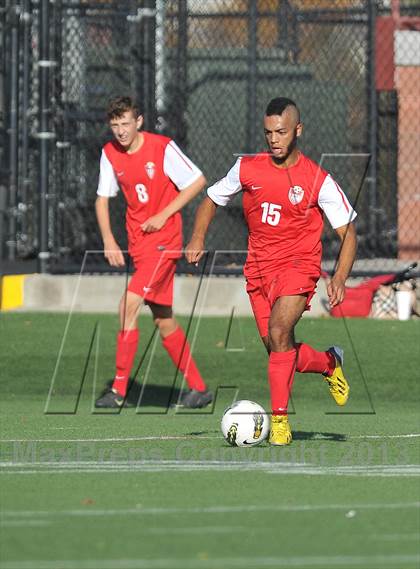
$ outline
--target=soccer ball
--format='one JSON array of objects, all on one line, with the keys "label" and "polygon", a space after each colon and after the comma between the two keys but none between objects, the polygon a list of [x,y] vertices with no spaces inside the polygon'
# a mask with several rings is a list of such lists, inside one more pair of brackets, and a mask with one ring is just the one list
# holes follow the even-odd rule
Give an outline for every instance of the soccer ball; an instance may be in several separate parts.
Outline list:
[{"label": "soccer ball", "polygon": [[226,441],[232,446],[253,446],[257,445],[267,438],[269,430],[270,420],[263,407],[257,403],[247,400],[242,400],[234,403],[226,409],[223,415],[221,423],[221,430]]}]

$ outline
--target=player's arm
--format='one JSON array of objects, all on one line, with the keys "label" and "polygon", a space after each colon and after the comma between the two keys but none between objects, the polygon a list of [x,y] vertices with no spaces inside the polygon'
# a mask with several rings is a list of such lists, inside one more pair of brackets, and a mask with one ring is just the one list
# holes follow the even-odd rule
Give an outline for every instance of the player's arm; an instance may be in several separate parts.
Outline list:
[{"label": "player's arm", "polygon": [[357,247],[357,240],[355,227],[353,221],[357,215],[343,191],[330,175],[327,175],[320,189],[318,200],[318,204],[324,212],[341,241],[341,245],[335,272],[327,287],[327,291],[329,298],[330,306],[333,307],[344,301],[345,291],[345,283],[351,271],[355,259]]},{"label": "player's arm", "polygon": [[217,206],[226,206],[234,196],[243,189],[240,179],[240,169],[241,159],[240,157],[229,171],[226,176],[207,189],[207,195],[203,200],[197,210],[194,223],[192,236],[185,250],[186,258],[188,262],[197,264],[204,253],[205,238],[210,224],[216,212]]},{"label": "player's arm", "polygon": [[98,196],[95,203],[96,215],[98,223],[104,246],[104,255],[111,266],[124,266],[125,263],[123,254],[113,235],[111,227],[109,209],[109,197]]},{"label": "player's arm", "polygon": [[336,270],[327,287],[327,291],[329,298],[330,306],[333,307],[339,304],[344,300],[345,292],[345,284],[347,279],[350,274],[356,255],[357,247],[357,238],[355,224],[351,223],[334,229],[341,241],[341,245]]},{"label": "player's arm", "polygon": [[205,238],[210,224],[215,215],[217,207],[216,203],[206,196],[197,209],[191,238],[185,249],[185,255],[188,262],[197,264],[203,255],[204,251]]},{"label": "player's arm", "polygon": [[100,169],[99,180],[95,205],[96,216],[104,246],[104,255],[108,262],[113,266],[124,266],[125,262],[124,257],[112,233],[109,210],[109,199],[117,195],[119,188],[115,174],[111,164],[104,150],[102,150],[100,162]]},{"label": "player's arm", "polygon": [[206,184],[206,178],[201,174],[197,179],[179,193],[170,204],[157,214],[147,219],[141,226],[142,230],[146,232],[152,232],[160,230],[165,224],[168,219],[196,197],[203,189]]},{"label": "player's arm", "polygon": [[178,189],[180,193],[164,209],[149,218],[141,225],[141,229],[146,232],[150,232],[159,231],[170,217],[179,211],[202,191],[206,183],[206,181],[201,171],[181,150],[172,139],[166,146],[164,150],[163,169],[164,174],[169,177]]}]

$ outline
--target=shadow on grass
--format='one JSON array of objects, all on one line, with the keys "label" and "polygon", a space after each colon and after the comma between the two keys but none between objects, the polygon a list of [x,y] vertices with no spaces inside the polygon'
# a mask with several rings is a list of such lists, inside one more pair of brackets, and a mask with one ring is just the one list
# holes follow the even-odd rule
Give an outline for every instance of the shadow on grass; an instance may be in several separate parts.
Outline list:
[{"label": "shadow on grass", "polygon": [[[166,409],[177,402],[181,391],[179,388],[168,385],[148,384],[144,386],[133,379],[130,383],[126,399],[126,406],[131,407],[158,407]],[[104,391],[112,387],[113,380],[109,380]],[[144,387],[143,394],[142,392],[143,386]]]},{"label": "shadow on grass", "polygon": [[[346,442],[346,435],[337,433],[317,432],[296,431],[292,431],[293,438],[293,442],[309,440],[339,442]],[[259,444],[257,445],[251,445],[246,448],[251,449],[258,449],[258,448],[263,450],[267,448],[266,444]],[[224,444],[223,446],[226,448],[232,448],[232,445]],[[283,448],[280,446],[275,446],[271,448]],[[263,442],[268,443],[268,439]]]},{"label": "shadow on grass", "polygon": [[344,442],[348,439],[345,434],[338,433],[310,431],[311,432],[303,431],[293,431],[293,440],[320,440],[325,441]]}]

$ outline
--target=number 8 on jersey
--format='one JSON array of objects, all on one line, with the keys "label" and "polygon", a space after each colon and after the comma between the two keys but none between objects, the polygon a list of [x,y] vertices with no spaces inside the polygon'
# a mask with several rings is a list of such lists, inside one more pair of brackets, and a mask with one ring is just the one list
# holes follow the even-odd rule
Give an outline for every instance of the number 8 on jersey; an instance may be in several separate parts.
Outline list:
[{"label": "number 8 on jersey", "polygon": [[140,183],[135,186],[136,194],[137,192],[138,200],[142,203],[146,203],[149,201],[149,197],[146,186],[145,185]]}]

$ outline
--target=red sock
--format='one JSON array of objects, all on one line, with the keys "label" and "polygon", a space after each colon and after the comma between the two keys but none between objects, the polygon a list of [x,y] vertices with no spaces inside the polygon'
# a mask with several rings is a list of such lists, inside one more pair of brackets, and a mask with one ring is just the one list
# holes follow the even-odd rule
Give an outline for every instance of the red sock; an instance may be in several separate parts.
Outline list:
[{"label": "red sock", "polygon": [[116,361],[116,372],[112,387],[119,392],[122,396],[126,396],[129,377],[137,350],[139,338],[139,332],[137,328],[133,330],[123,330],[119,332],[117,338]]},{"label": "red sock", "polygon": [[296,349],[285,352],[271,352],[269,359],[268,372],[272,409],[273,415],[287,415],[287,411],[288,403],[293,383],[294,375],[296,367]]},{"label": "red sock", "polygon": [[191,354],[189,344],[181,327],[177,327],[175,331],[168,336],[162,339],[162,344],[167,351],[174,364],[183,374],[190,389],[193,389],[199,391],[205,391],[207,388]]},{"label": "red sock", "polygon": [[329,352],[319,352],[315,350],[309,345],[304,343],[296,344],[297,358],[296,371],[303,373],[318,373],[332,375],[335,368],[335,357]]}]

